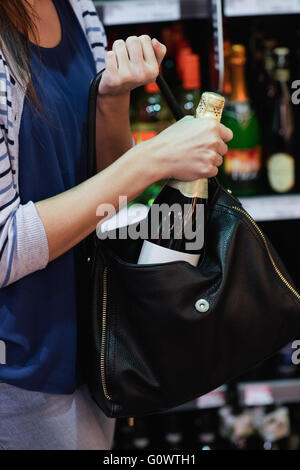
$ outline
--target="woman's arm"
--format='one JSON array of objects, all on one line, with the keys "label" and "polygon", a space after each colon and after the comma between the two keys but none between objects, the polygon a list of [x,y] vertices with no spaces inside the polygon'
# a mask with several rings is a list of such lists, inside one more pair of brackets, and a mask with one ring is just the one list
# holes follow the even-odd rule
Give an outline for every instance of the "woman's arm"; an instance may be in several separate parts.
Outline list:
[{"label": "woman's arm", "polygon": [[166,52],[165,46],[155,39],[151,40],[150,36],[144,35],[139,37],[133,36],[129,37],[126,41],[120,40],[115,41],[112,50],[106,54],[106,69],[103,75],[99,89],[96,124],[97,128],[96,136],[97,140],[96,144],[97,154],[98,171],[100,171],[108,166],[132,147],[132,139],[130,127],[129,111],[130,101],[130,91],[147,83],[153,82],[156,78],[158,74],[160,65]]},{"label": "woman's arm", "polygon": [[110,204],[119,210],[119,196],[127,196],[128,202],[132,200],[148,186],[159,179],[171,177],[187,181],[191,181],[201,177],[211,177],[216,175],[218,171],[217,167],[222,164],[222,156],[227,152],[227,145],[223,142],[232,139],[232,132],[221,124],[208,120],[198,120],[188,117],[171,126],[156,137],[132,148],[128,152],[107,168],[82,184],[59,195],[37,203],[36,207],[46,231],[49,249],[49,261],[53,260],[71,248],[92,232],[101,219],[96,214],[100,204]]},{"label": "woman's arm", "polygon": [[143,159],[139,157],[139,149],[133,148],[107,168],[81,184],[67,191],[49,199],[36,203],[36,207],[46,231],[49,249],[49,261],[59,257],[94,231],[101,218],[96,215],[99,206],[109,204],[119,210],[119,195],[128,196],[128,202],[134,198],[156,179],[155,173],[144,172],[142,163]]},{"label": "woman's arm", "polygon": [[96,120],[96,138],[97,168],[99,172],[107,167],[132,147],[133,143],[131,134],[129,114],[130,94],[129,92],[119,97],[98,97]]}]

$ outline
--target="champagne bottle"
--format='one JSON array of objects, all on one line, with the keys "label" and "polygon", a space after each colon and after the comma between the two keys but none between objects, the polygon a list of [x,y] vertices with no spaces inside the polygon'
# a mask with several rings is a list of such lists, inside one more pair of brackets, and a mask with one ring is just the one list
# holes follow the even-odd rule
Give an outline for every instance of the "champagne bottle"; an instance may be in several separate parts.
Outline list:
[{"label": "champagne bottle", "polygon": [[246,54],[244,45],[233,45],[231,58],[232,90],[229,103],[224,111],[222,122],[233,131],[234,137],[228,144],[229,150],[224,158],[224,163],[221,176],[223,184],[237,195],[242,196],[250,195],[259,192],[259,184],[261,168],[261,150],[260,133],[258,119],[251,104],[246,84],[245,72]]},{"label": "champagne bottle", "polygon": [[[148,230],[148,238],[144,241],[141,252],[139,257],[138,264],[152,264],[164,262],[179,261],[185,261],[195,266],[197,265],[203,248],[204,236],[205,207],[208,196],[208,179],[199,179],[192,182],[183,182],[175,180],[169,180],[164,187],[152,205],[145,223]],[[206,118],[220,121],[225,101],[223,97],[215,93],[205,92],[202,96],[199,106],[196,113],[196,118]],[[198,246],[197,240],[187,237],[187,230],[195,234],[196,239],[202,230],[202,241],[201,246]],[[176,204],[176,210],[172,213],[172,206]],[[158,218],[158,210],[162,211]],[[187,244],[194,245],[192,248]]]},{"label": "champagne bottle", "polygon": [[[264,125],[266,120],[266,116],[267,108],[269,105],[269,101],[273,102],[273,96],[272,98],[273,88],[273,79],[275,63],[274,61],[273,50],[276,46],[276,40],[269,39],[264,41],[264,52],[263,65],[261,70],[254,85],[255,89],[254,95],[255,99],[254,106],[262,127],[262,135],[264,132]],[[264,147],[263,134],[262,136],[262,147]]]},{"label": "champagne bottle", "polygon": [[274,50],[275,60],[275,70],[274,74],[275,84],[275,88],[273,104],[270,114],[267,137],[266,150],[266,157],[267,173],[270,190],[276,193],[287,193],[292,191],[295,186],[295,169],[294,138],[295,126],[290,94],[289,89],[290,71],[288,62],[289,50],[288,48],[279,47]]}]

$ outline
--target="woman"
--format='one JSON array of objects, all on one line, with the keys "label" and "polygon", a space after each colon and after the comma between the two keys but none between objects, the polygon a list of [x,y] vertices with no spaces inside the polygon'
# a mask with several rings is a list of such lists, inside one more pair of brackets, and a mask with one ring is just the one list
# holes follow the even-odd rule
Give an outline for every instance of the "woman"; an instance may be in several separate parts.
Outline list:
[{"label": "woman", "polygon": [[[0,339],[5,348],[5,357],[0,358],[0,449],[106,449],[111,447],[115,420],[106,418],[89,397],[77,365],[76,320],[81,272],[85,261],[83,239],[93,231],[99,221],[95,211],[100,203],[109,203],[117,207],[119,195],[127,195],[129,202],[153,182],[170,176],[184,180],[215,176],[227,148],[226,143],[232,136],[231,131],[217,123],[187,119],[175,124],[152,140],[132,148],[129,118],[130,90],[155,80],[166,48],[156,40],[147,36],[133,37],[115,42],[112,50],[105,55],[106,37],[91,0],[2,0],[0,4],[0,35],[1,39],[0,80]],[[97,157],[99,174],[85,181],[86,154],[85,143],[89,84],[96,72],[105,66],[106,68],[99,90],[97,114]]]}]

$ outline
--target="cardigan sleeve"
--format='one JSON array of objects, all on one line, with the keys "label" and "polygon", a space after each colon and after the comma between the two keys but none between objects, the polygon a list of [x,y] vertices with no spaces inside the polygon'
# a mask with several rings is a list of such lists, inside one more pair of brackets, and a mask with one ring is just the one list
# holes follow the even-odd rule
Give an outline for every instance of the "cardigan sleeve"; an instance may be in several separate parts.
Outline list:
[{"label": "cardigan sleeve", "polygon": [[[13,106],[11,77],[4,59],[0,54],[0,288],[6,286],[31,273],[46,267],[49,260],[49,251],[46,233],[42,222],[38,214],[35,204],[31,201],[24,205],[21,204],[18,192],[18,183],[15,170],[17,162],[13,160],[18,158],[18,139],[12,106]],[[92,0],[70,0],[79,21],[84,31],[93,54],[97,70],[99,71],[104,68],[105,61],[104,57],[107,46],[107,41],[104,28],[98,16]],[[15,142],[12,142],[11,136],[15,136]]]},{"label": "cardigan sleeve", "polygon": [[46,267],[49,257],[48,242],[44,227],[33,202],[21,205],[17,184],[15,159],[18,153],[18,139],[15,133],[14,113],[12,108],[11,93],[12,81],[4,60],[0,55],[0,83],[1,87],[0,100],[0,288],[8,285],[33,272]]},{"label": "cardigan sleeve", "polygon": [[24,205],[20,204],[20,198],[13,182],[12,173],[7,148],[5,143],[4,136],[0,134],[0,244],[0,286],[3,287],[37,270],[42,269],[47,265],[49,256],[47,239],[44,227],[33,202],[29,202]]}]

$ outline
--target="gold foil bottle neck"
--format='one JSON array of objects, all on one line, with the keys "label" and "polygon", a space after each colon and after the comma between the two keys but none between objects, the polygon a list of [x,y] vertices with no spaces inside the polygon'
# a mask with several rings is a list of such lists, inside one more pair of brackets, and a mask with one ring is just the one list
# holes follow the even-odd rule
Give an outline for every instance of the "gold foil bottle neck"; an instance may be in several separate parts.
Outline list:
[{"label": "gold foil bottle neck", "polygon": [[232,65],[245,65],[246,61],[246,49],[244,45],[240,44],[235,44],[232,46],[231,57],[230,61]]},{"label": "gold foil bottle neck", "polygon": [[212,92],[203,92],[199,105],[196,111],[196,118],[207,118],[215,120],[220,122],[222,117],[222,113],[224,108],[225,101],[224,97],[216,93]]},{"label": "gold foil bottle neck", "polygon": [[189,182],[174,180],[170,180],[167,185],[180,191],[181,194],[188,198],[195,198],[208,199],[208,180],[204,178]]},{"label": "gold foil bottle neck", "polygon": [[[196,112],[196,118],[202,118],[211,119],[220,122],[225,102],[224,97],[216,93],[212,92],[203,92],[199,105]],[[208,181],[206,178],[202,178],[191,182],[186,182],[174,180],[169,180],[168,185],[178,190],[185,196],[189,198],[195,198],[208,199]]]}]

